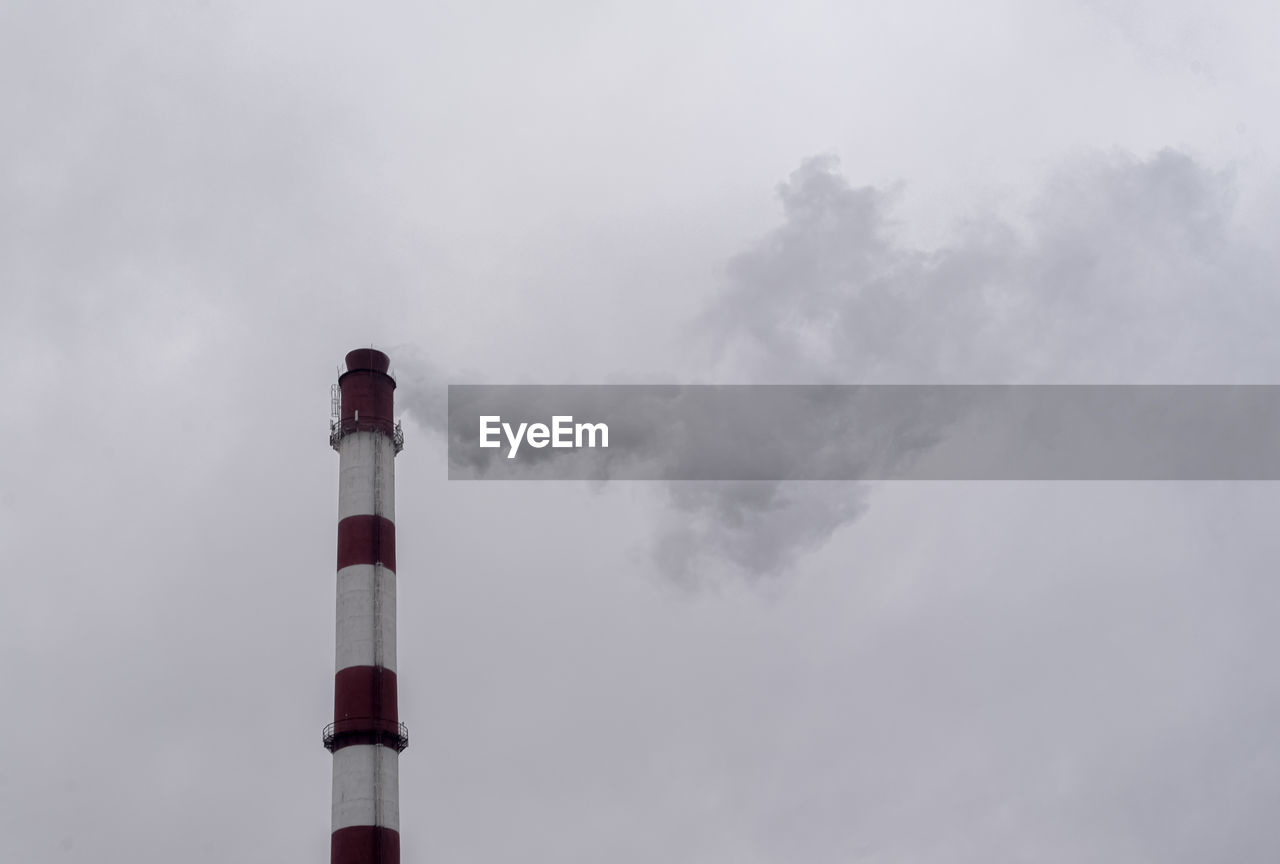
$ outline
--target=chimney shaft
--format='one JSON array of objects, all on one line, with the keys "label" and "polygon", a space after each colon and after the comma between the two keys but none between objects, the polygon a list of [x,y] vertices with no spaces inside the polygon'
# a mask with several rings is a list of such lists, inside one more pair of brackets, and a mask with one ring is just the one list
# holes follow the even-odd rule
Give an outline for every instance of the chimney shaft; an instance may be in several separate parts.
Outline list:
[{"label": "chimney shaft", "polygon": [[336,648],[334,719],[322,737],[333,758],[331,864],[399,864],[398,757],[407,745],[407,731],[398,718],[396,666],[396,570],[394,508],[394,460],[403,440],[392,418],[395,382],[388,373],[390,359],[379,350],[361,349],[346,354],[346,371],[340,375],[341,416],[332,424],[330,442],[340,455],[338,510]]}]

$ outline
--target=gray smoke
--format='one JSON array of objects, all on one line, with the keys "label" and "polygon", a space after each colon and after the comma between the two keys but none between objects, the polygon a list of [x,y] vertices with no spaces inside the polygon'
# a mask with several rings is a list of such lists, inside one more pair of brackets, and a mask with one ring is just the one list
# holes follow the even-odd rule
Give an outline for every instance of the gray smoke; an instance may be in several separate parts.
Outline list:
[{"label": "gray smoke", "polygon": [[410,344],[401,344],[388,349],[393,363],[391,371],[397,382],[396,402],[420,427],[441,435],[447,433],[447,386],[450,381],[465,380],[481,380],[470,376],[447,375],[420,346]]},{"label": "gray smoke", "polygon": [[[1232,223],[1234,195],[1231,174],[1208,170],[1187,156],[1167,149],[1144,161],[1122,154],[1095,155],[1064,167],[1019,214],[982,214],[956,226],[954,242],[938,250],[917,249],[898,241],[890,218],[894,195],[879,189],[850,187],[832,156],[809,159],[779,189],[785,222],[729,264],[727,285],[700,319],[701,331],[714,337],[716,375],[738,381],[864,383],[1085,383],[1216,381],[1222,374],[1240,375],[1239,352],[1268,348],[1257,313],[1276,302],[1248,272],[1263,250],[1252,247]],[[1210,341],[1211,322],[1240,326],[1245,340]]]},{"label": "gray smoke", "polygon": [[[952,242],[938,249],[918,249],[900,238],[891,214],[900,190],[851,186],[832,155],[807,159],[778,189],[783,222],[729,262],[721,289],[689,327],[688,343],[709,346],[689,367],[690,383],[1270,383],[1266,373],[1277,358],[1266,328],[1278,309],[1261,275],[1273,254],[1237,218],[1232,174],[1209,169],[1185,154],[1166,149],[1145,160],[1123,153],[1095,154],[1066,165],[1018,213],[981,213],[956,226]],[[683,583],[696,583],[722,565],[751,578],[782,573],[865,509],[868,489],[859,483],[674,483],[664,486],[668,505],[651,550],[662,571]],[[399,350],[403,406],[426,427],[445,429],[445,381],[422,356]],[[920,444],[904,436],[903,455]]]},{"label": "gray smoke", "polygon": [[[1275,320],[1276,298],[1259,276],[1270,253],[1233,220],[1235,198],[1231,173],[1213,171],[1177,151],[1165,150],[1146,160],[1121,153],[1097,154],[1064,167],[1016,218],[986,213],[957,226],[952,244],[930,251],[898,241],[891,216],[896,191],[850,185],[831,155],[807,159],[778,190],[784,222],[730,262],[725,287],[696,322],[696,332],[715,346],[706,362],[717,382],[761,383],[1265,383],[1277,357],[1265,322]],[[673,511],[655,541],[655,557],[668,571],[686,579],[714,554],[751,576],[779,573],[860,513],[868,493],[857,483],[687,485],[669,490]]]}]

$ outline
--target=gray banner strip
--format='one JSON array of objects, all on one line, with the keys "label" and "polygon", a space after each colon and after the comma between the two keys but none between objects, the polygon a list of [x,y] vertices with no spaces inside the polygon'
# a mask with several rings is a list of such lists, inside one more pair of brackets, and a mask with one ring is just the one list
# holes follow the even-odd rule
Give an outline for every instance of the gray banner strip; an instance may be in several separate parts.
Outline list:
[{"label": "gray banner strip", "polygon": [[448,395],[449,479],[737,481],[906,480],[1280,480],[1280,385],[1029,386],[1025,385],[450,385]]}]

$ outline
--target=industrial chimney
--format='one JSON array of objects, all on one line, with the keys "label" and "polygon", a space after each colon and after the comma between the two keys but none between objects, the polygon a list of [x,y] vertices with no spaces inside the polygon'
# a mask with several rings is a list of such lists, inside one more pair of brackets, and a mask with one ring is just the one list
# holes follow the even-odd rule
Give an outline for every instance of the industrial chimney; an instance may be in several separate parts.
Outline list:
[{"label": "industrial chimney", "polygon": [[336,650],[334,720],[323,732],[323,743],[333,756],[331,864],[395,864],[399,863],[398,757],[408,744],[407,729],[398,718],[396,666],[396,567],[394,513],[394,456],[402,449],[403,435],[393,416],[394,379],[389,375],[389,357],[373,348],[348,352],[335,391],[330,443],[340,456],[338,511]]}]

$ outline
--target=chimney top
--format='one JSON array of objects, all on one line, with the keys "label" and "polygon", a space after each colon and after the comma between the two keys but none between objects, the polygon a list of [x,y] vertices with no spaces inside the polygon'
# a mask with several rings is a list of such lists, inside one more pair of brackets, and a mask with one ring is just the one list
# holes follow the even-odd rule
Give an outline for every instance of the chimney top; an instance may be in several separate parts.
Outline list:
[{"label": "chimney top", "polygon": [[389,357],[383,352],[370,348],[364,348],[351,351],[345,356],[346,372],[367,370],[385,374],[389,371],[390,362]]}]

